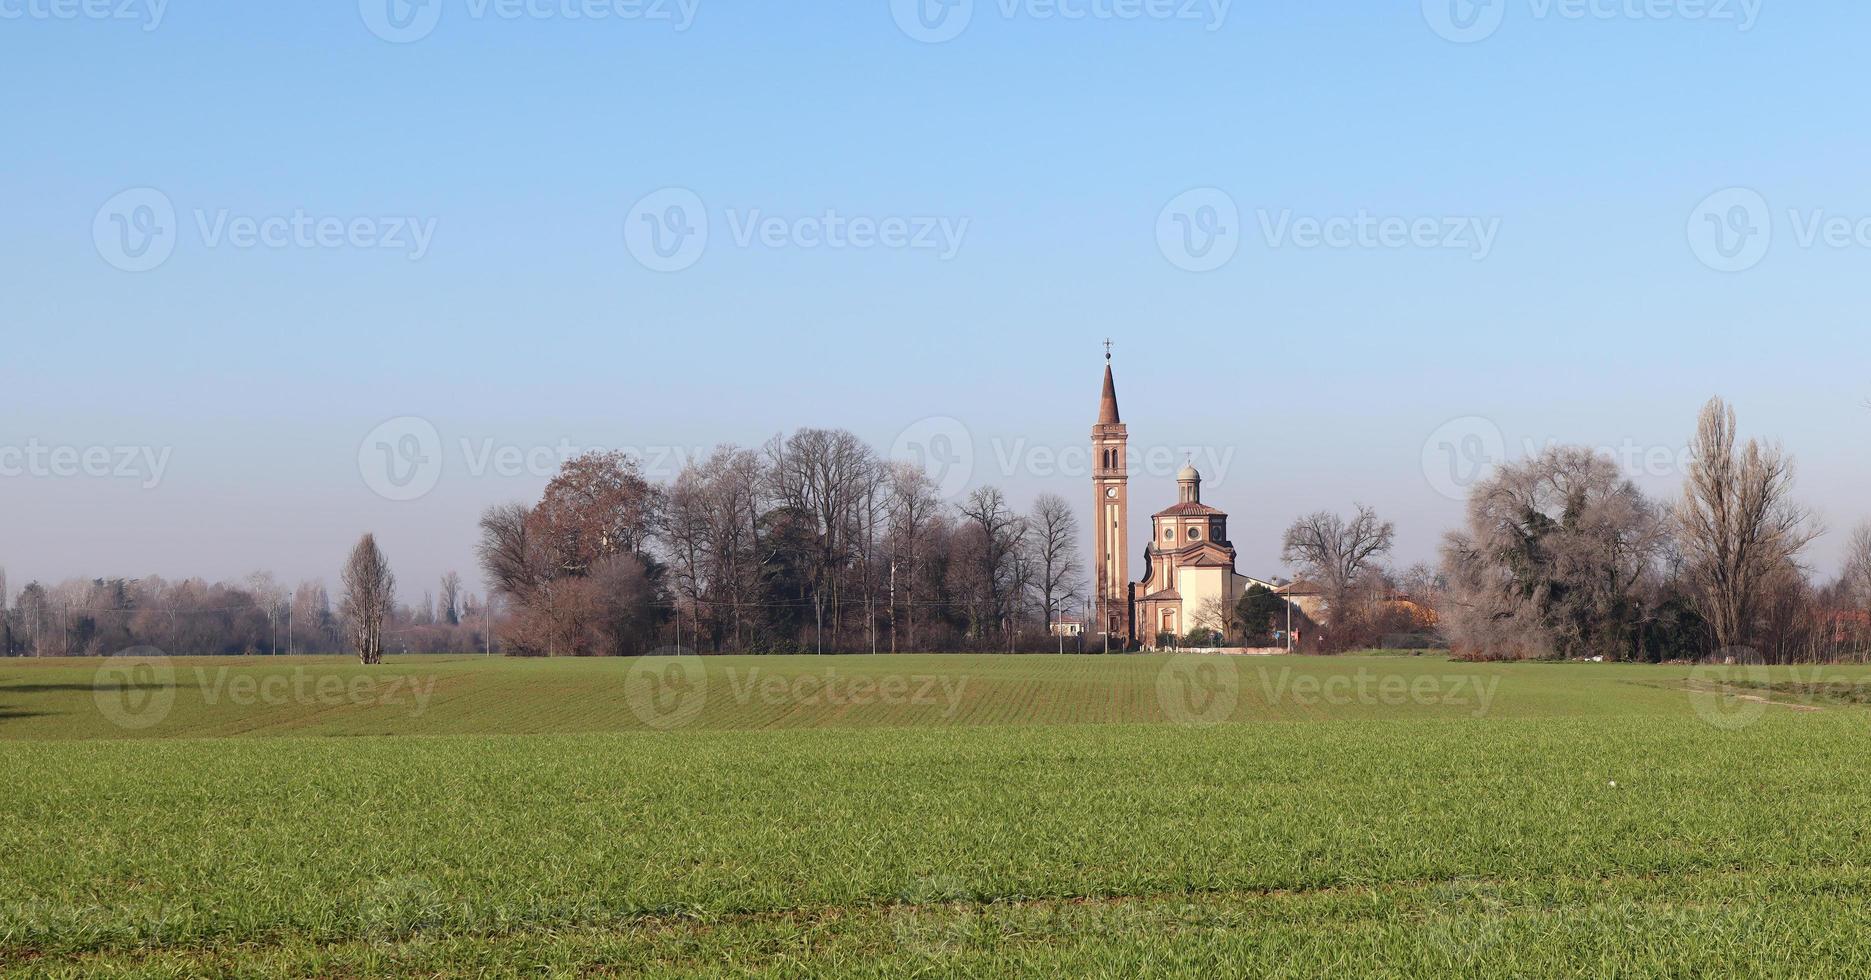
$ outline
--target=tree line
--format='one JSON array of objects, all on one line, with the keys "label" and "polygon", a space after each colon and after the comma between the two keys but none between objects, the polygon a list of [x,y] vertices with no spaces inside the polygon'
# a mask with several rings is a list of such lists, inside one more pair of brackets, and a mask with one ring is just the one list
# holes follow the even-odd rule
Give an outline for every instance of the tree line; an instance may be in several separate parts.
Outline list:
[{"label": "tree line", "polygon": [[[347,588],[334,597],[321,580],[308,580],[289,588],[264,571],[237,582],[210,582],[197,578],[172,581],[161,577],[74,579],[49,585],[29,581],[9,603],[6,572],[0,569],[0,656],[98,656],[145,648],[190,655],[332,654],[358,652],[348,629],[362,617],[347,615]],[[395,603],[393,590],[386,593],[377,623],[380,650],[414,653],[481,651],[488,647],[487,627],[498,623],[481,598],[463,590],[461,576],[451,573],[413,602]]]},{"label": "tree line", "polygon": [[629,655],[661,645],[708,651],[785,652],[1051,649],[1049,623],[1087,604],[1075,510],[1062,496],[1041,495],[1027,514],[1014,511],[999,488],[983,486],[953,505],[943,500],[928,473],[911,463],[888,461],[845,430],[804,429],[754,449],[726,445],[685,466],[666,487],[644,479],[637,461],[621,453],[591,453],[567,462],[537,502],[497,505],[483,513],[478,551],[485,577],[510,610],[500,634],[511,652],[522,655]]},{"label": "tree line", "polygon": [[[592,453],[567,461],[536,502],[494,505],[480,517],[477,553],[490,595],[465,594],[454,572],[413,602],[400,599],[388,559],[368,533],[352,549],[336,599],[316,580],[288,589],[263,572],[237,583],[149,578],[30,582],[11,602],[0,570],[0,654],[93,655],[146,646],[184,654],[355,653],[369,663],[388,653],[495,651],[515,655],[635,655],[659,648],[766,653],[944,650],[1009,651],[1058,649],[1054,621],[1086,621],[1087,593],[1075,507],[1047,493],[1022,514],[992,485],[949,503],[920,466],[884,459],[847,430],[804,429],[755,449],[724,445],[659,485],[624,453]],[[1606,455],[1564,445],[1504,466],[1472,490],[1463,526],[1446,534],[1438,566],[1389,567],[1395,527],[1361,504],[1347,518],[1328,510],[1297,518],[1283,535],[1283,559],[1301,578],[1285,596],[1257,586],[1228,608],[1191,609],[1188,635],[1144,637],[1158,646],[1291,643],[1308,652],[1344,652],[1432,634],[1460,656],[1485,659],[1598,657],[1642,661],[1732,658],[1775,663],[1860,657],[1871,645],[1871,523],[1854,532],[1844,573],[1829,583],[1816,582],[1802,555],[1823,528],[1793,497],[1794,463],[1778,446],[1738,439],[1734,410],[1717,398],[1702,410],[1681,497],[1671,503],[1648,498]]]},{"label": "tree line", "polygon": [[1673,503],[1650,499],[1608,458],[1579,447],[1553,447],[1531,459],[1505,466],[1472,491],[1464,527],[1447,534],[1442,550],[1445,591],[1437,602],[1448,638],[1458,654],[1483,658],[1601,657],[1617,660],[1655,661],[1712,658],[1742,662],[1787,663],[1861,657],[1871,642],[1871,525],[1861,526],[1852,537],[1844,572],[1830,583],[1816,583],[1803,554],[1824,528],[1793,496],[1795,464],[1776,444],[1739,440],[1734,409],[1716,397],[1701,410],[1682,494]]}]

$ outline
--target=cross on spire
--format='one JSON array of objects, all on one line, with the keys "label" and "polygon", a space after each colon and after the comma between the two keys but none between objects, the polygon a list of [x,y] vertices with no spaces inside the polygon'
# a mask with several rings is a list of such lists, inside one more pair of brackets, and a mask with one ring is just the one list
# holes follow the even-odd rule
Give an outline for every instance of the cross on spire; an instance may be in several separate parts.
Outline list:
[{"label": "cross on spire", "polygon": [[1111,361],[1113,343],[1108,337],[1104,342],[1105,354],[1107,361]]}]

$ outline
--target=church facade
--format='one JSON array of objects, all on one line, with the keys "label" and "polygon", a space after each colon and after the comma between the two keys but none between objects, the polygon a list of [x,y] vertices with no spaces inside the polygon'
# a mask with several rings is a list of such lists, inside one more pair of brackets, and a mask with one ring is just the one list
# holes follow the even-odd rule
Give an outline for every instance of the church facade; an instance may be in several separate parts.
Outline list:
[{"label": "church facade", "polygon": [[1201,501],[1201,474],[1188,464],[1176,476],[1176,502],[1152,515],[1151,535],[1142,552],[1141,579],[1129,581],[1128,548],[1128,431],[1119,413],[1113,373],[1108,352],[1098,419],[1092,430],[1094,502],[1095,593],[1097,622],[1113,649],[1157,646],[1159,635],[1181,636],[1198,627],[1220,630],[1233,618],[1231,612],[1239,598],[1257,581],[1236,572],[1236,552],[1228,538],[1227,513]]}]

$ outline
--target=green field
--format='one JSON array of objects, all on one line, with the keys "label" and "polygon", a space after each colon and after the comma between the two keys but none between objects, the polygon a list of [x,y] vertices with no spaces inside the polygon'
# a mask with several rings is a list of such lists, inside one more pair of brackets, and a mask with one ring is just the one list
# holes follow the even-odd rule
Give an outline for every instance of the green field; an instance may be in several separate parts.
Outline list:
[{"label": "green field", "polygon": [[1725,695],[1709,670],[1589,664],[1474,665],[1414,658],[882,657],[619,661],[402,660],[372,669],[337,660],[0,661],[0,965],[27,973],[279,974],[1078,975],[1401,973],[1862,974],[1871,970],[1871,719],[1866,668],[1726,673],[1744,699]]}]

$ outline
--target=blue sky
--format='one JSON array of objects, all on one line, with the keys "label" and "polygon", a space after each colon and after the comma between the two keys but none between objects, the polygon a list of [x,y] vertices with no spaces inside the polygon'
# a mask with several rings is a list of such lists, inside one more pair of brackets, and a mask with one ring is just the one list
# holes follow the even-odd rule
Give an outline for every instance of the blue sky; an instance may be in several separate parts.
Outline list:
[{"label": "blue sky", "polygon": [[[1781,440],[1801,462],[1801,495],[1834,530],[1811,555],[1825,573],[1864,507],[1871,196],[1861,44],[1871,20],[1863,5],[1823,0],[1501,0],[1472,9],[1486,38],[1452,42],[1444,2],[1152,4],[1045,0],[974,0],[958,36],[934,43],[901,26],[890,2],[602,5],[609,18],[576,17],[586,0],[430,0],[440,17],[422,37],[392,44],[375,4],[110,4],[103,19],[75,0],[0,0],[0,82],[4,82],[0,449],[140,449],[166,461],[66,475],[22,464],[0,478],[0,561],[18,584],[81,574],[334,576],[351,539],[374,528],[411,591],[453,567],[472,577],[473,519],[486,504],[537,495],[540,466],[496,467],[489,452],[606,445],[665,455],[811,425],[849,427],[886,450],[903,434],[960,433],[972,450],[971,483],[1002,483],[1020,503],[1047,489],[1088,499],[1083,475],[1044,460],[1082,445],[1095,414],[1103,338],[1111,337],[1134,445],[1210,458],[1208,500],[1230,509],[1244,573],[1278,574],[1278,532],[1297,513],[1366,501],[1399,523],[1399,562],[1427,559],[1462,509],[1440,471],[1498,457],[1559,440],[1672,460],[1710,394],[1732,400],[1746,432]],[[698,203],[708,245],[675,272],[652,269],[628,230],[663,214],[668,190]],[[413,424],[440,449],[434,487],[414,501],[372,485],[371,442],[398,444]],[[1159,233],[1200,217],[1188,203],[1222,205],[1226,262],[1202,272]],[[1301,228],[1349,228],[1362,214],[1372,223],[1432,222],[1428,244],[1310,243]],[[824,245],[827,210],[955,247]],[[124,236],[148,227],[151,199],[174,209],[156,267],[125,272]],[[1762,227],[1752,251],[1714,252],[1696,229]],[[295,220],[278,247],[240,244],[241,221]],[[1174,500],[1170,479],[1142,474],[1135,518]],[[1449,226],[1492,230],[1484,255],[1443,233]],[[1653,462],[1644,485],[1673,497],[1678,474]]]}]

